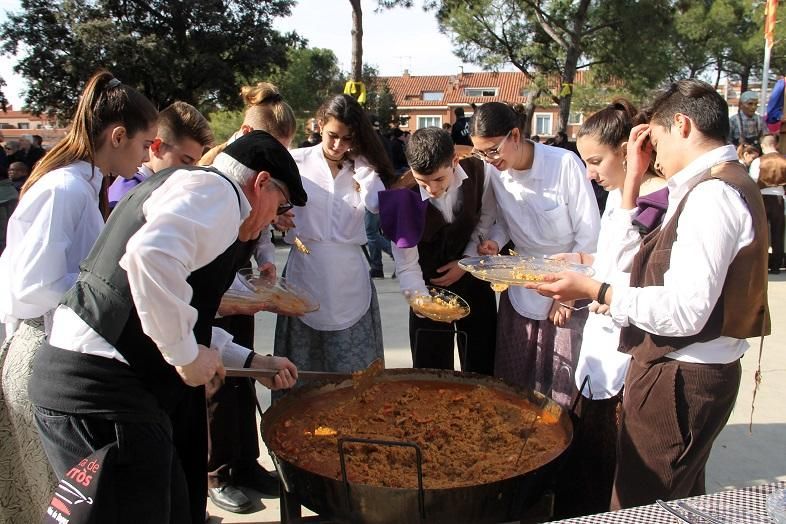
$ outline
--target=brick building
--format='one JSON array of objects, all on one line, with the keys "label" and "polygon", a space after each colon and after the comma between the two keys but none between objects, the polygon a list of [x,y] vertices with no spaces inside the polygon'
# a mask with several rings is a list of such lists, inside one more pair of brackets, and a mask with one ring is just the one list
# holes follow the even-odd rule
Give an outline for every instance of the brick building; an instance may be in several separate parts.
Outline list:
[{"label": "brick building", "polygon": [[[405,70],[401,76],[381,78],[388,86],[395,100],[402,130],[414,131],[422,127],[434,126],[440,127],[445,123],[455,123],[454,109],[458,107],[463,108],[467,117],[473,114],[472,103],[479,105],[488,102],[498,101],[513,104],[526,104],[530,94],[530,80],[521,72],[486,72],[466,73],[462,71],[455,75],[415,76],[411,75]],[[555,103],[544,107],[536,107],[531,124],[531,134],[546,137],[553,136],[559,129],[559,108]],[[574,137],[584,118],[582,112],[571,113],[567,133],[569,137]],[[582,71],[577,74],[576,83],[581,84],[584,80],[586,74]]]},{"label": "brick building", "polygon": [[3,136],[5,141],[13,140],[23,135],[42,135],[44,147],[48,149],[58,141],[65,135],[66,129],[55,118],[44,115],[37,116],[23,111],[14,110],[12,106],[8,105],[6,112],[0,111],[0,132]]}]

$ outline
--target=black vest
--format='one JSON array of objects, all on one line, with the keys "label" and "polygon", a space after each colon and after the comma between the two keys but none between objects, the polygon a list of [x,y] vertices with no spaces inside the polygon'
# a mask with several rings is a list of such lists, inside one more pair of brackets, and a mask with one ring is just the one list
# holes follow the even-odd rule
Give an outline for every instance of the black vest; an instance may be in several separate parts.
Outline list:
[{"label": "black vest", "polygon": [[[467,175],[460,188],[461,205],[456,208],[453,222],[447,223],[439,210],[430,201],[427,208],[424,232],[418,244],[419,260],[424,279],[428,281],[441,275],[435,270],[448,262],[461,259],[472,233],[480,219],[485,176],[483,162],[474,158],[460,160],[460,165]],[[411,190],[419,192],[419,186],[415,185]]]},{"label": "black vest", "polygon": [[[165,411],[176,404],[186,387],[172,365],[166,362],[153,340],[144,334],[130,291],[126,271],[118,264],[125,252],[128,241],[145,223],[142,207],[152,193],[165,182],[174,169],[167,169],[158,173],[136,187],[118,204],[87,258],[80,265],[81,272],[76,283],[66,294],[61,303],[73,310],[95,331],[116,348],[129,364],[131,369],[155,396]],[[187,280],[193,291],[190,305],[198,311],[198,317],[193,330],[197,343],[210,347],[212,325],[221,297],[231,284],[238,268],[250,257],[253,243],[236,240],[229,248],[211,262],[191,273]],[[232,185],[240,202],[240,197],[235,186],[218,171],[213,171]],[[193,169],[214,170],[201,167]]]}]

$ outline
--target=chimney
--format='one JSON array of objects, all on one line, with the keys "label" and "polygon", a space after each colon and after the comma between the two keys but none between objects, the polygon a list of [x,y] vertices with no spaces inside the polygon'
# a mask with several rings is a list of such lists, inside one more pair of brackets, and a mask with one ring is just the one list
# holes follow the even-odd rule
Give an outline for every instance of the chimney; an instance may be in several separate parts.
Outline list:
[{"label": "chimney", "polygon": [[464,72],[463,67],[463,65],[459,65],[459,71],[457,76],[459,80],[463,79]]},{"label": "chimney", "polygon": [[410,76],[408,69],[404,69],[403,74],[402,72],[402,77],[405,78],[409,78]]}]

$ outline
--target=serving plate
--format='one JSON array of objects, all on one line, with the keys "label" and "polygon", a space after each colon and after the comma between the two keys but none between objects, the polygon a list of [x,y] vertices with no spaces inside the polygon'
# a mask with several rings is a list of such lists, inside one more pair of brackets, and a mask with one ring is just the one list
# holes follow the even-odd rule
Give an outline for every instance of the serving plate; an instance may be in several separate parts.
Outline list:
[{"label": "serving plate", "polygon": [[259,305],[264,306],[265,310],[287,315],[300,315],[318,310],[320,304],[311,294],[295,285],[290,283],[284,278],[270,278],[263,274],[256,268],[245,268],[238,272],[239,279],[247,289],[241,290],[230,290],[225,293],[224,300],[250,305]]},{"label": "serving plate", "polygon": [[407,296],[407,301],[415,313],[435,321],[450,323],[465,317],[470,314],[470,307],[464,299],[458,295],[446,289],[437,287],[428,287],[429,294],[419,293],[414,293]]},{"label": "serving plate", "polygon": [[546,275],[566,271],[573,271],[589,276],[594,275],[594,271],[590,266],[549,258],[541,258],[529,256],[511,256],[490,255],[486,256],[468,257],[459,261],[459,267],[469,272],[477,278],[490,282],[494,291],[504,291],[508,286],[543,281]]}]

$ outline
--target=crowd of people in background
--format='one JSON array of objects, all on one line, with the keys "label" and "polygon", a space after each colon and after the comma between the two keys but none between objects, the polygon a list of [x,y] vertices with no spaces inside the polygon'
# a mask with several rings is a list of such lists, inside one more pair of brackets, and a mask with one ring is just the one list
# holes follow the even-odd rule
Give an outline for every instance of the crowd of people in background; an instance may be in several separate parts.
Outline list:
[{"label": "crowd of people in background", "polygon": [[[265,82],[243,88],[243,125],[217,146],[208,122],[194,107],[179,101],[159,112],[142,94],[103,71],[88,80],[67,136],[46,152],[26,135],[0,157],[0,271],[15,278],[0,282],[0,312],[8,335],[1,352],[0,426],[0,521],[39,521],[59,477],[85,458],[113,461],[111,485],[92,505],[95,522],[204,522],[207,497],[227,511],[246,512],[253,505],[239,487],[251,487],[270,497],[278,496],[278,479],[260,466],[253,383],[248,379],[223,379],[223,366],[274,369],[277,375],[263,382],[279,398],[295,385],[298,370],[354,373],[385,357],[376,279],[385,278],[382,255],[391,256],[403,295],[422,294],[434,286],[453,291],[470,303],[470,315],[454,323],[431,322],[410,309],[408,323],[413,368],[454,369],[453,344],[458,344],[461,370],[490,375],[548,396],[564,408],[577,405],[576,446],[557,488],[557,516],[571,516],[702,494],[706,459],[735,401],[747,338],[769,334],[766,275],[783,267],[785,161],[772,134],[766,136],[751,93],[742,93],[739,113],[729,118],[727,104],[711,86],[693,79],[673,83],[643,112],[619,98],[583,121],[574,143],[562,130],[542,144],[521,112],[500,101],[474,106],[471,117],[456,107],[454,122],[409,133],[380,121],[349,95],[330,96],[316,112],[317,129],[291,150],[298,123],[277,87]],[[280,276],[317,299],[320,309],[300,315],[277,314],[273,348],[254,348],[254,314],[262,309],[238,309],[222,301],[223,292],[238,284],[237,271],[255,266],[271,280]],[[496,292],[458,266],[461,258],[512,253],[592,266],[594,278],[565,270],[540,281]],[[276,268],[271,233],[278,229],[291,247],[284,268]],[[732,303],[739,316],[725,315]]]}]

